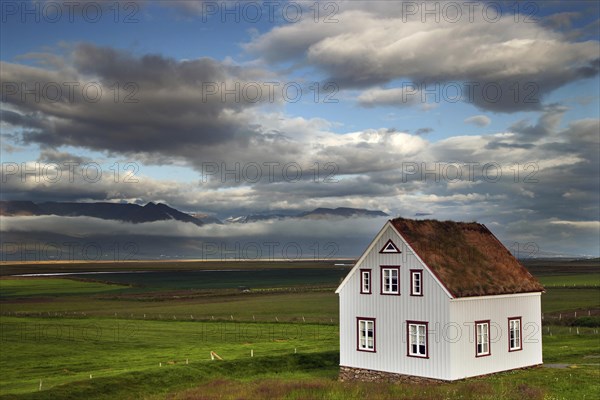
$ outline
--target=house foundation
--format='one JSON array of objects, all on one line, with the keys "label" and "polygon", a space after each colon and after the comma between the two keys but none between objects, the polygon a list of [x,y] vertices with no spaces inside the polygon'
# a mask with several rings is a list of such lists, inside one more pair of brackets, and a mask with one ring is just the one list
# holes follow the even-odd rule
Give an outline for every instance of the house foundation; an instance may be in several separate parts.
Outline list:
[{"label": "house foundation", "polygon": [[[450,381],[436,379],[402,374],[373,370],[351,367],[340,366],[338,380],[342,382],[349,382],[353,381],[366,382],[408,383],[423,383],[434,384],[449,383]],[[485,374],[459,380],[478,378],[482,378],[510,371],[524,370],[541,368],[544,364],[536,364],[538,365],[527,366],[504,371],[500,371],[488,374]]]},{"label": "house foundation", "polygon": [[446,381],[416,376],[406,375],[388,372],[365,369],[359,368],[340,366],[340,368],[338,380],[342,382],[354,381],[367,382],[377,382],[400,383],[436,383],[438,384]]}]

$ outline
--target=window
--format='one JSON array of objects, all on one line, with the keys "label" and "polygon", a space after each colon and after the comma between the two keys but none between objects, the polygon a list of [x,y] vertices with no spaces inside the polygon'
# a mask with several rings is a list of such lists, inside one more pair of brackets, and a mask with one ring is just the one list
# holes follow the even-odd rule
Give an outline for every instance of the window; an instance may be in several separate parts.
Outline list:
[{"label": "window", "polygon": [[410,271],[411,281],[411,296],[422,296],[422,270],[412,270]]},{"label": "window", "polygon": [[411,357],[428,358],[428,322],[412,321],[407,321],[407,327],[408,349],[407,355]]},{"label": "window", "polygon": [[521,317],[514,317],[508,319],[509,331],[509,351],[515,351],[522,350],[522,340],[521,321]]},{"label": "window", "polygon": [[399,267],[381,267],[381,294],[398,295],[400,294],[399,289]]},{"label": "window", "polygon": [[361,275],[360,273],[361,278],[361,282],[360,293],[363,294],[371,294],[371,270],[369,269],[361,269]]},{"label": "window", "polygon": [[476,331],[476,357],[487,356],[491,355],[490,346],[490,338],[489,334],[490,320],[486,321],[475,321]]},{"label": "window", "polygon": [[375,319],[371,318],[367,318],[357,317],[357,350],[362,351],[375,352]]}]

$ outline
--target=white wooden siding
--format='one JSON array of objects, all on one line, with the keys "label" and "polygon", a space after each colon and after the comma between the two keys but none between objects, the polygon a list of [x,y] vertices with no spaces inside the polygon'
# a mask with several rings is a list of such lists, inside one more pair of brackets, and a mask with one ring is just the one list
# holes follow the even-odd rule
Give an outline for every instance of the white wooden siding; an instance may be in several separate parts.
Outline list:
[{"label": "white wooden siding", "polygon": [[[340,288],[340,365],[345,366],[362,368],[442,379],[450,379],[450,349],[442,339],[441,330],[449,321],[449,296],[429,271],[412,252],[392,227],[388,224],[369,253],[364,256],[355,267],[354,272]],[[429,359],[407,357],[406,320],[429,322],[428,343]],[[376,352],[372,353],[357,351],[357,327],[356,317],[376,318]],[[381,266],[400,266],[400,295],[381,295]],[[410,269],[423,269],[422,297],[410,296]],[[360,268],[372,270],[372,294],[360,294]],[[401,251],[400,254],[388,253],[380,254],[379,251],[390,238]]]},{"label": "white wooden siding", "polygon": [[[542,362],[541,307],[540,299],[541,293],[532,293],[497,296],[489,296],[473,298],[463,298],[450,300],[450,320],[461,328],[461,336],[451,347],[452,370],[451,379],[458,379],[539,364]],[[475,333],[474,322],[481,320],[490,320],[491,356],[475,357]],[[510,352],[508,350],[509,344],[508,317],[522,317],[522,350]]]}]

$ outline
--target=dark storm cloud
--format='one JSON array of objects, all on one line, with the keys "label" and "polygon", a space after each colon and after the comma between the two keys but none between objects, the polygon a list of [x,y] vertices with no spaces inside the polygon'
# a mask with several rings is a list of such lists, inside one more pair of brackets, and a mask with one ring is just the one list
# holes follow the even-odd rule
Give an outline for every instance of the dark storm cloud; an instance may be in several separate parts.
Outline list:
[{"label": "dark storm cloud", "polygon": [[[3,121],[24,128],[23,143],[37,143],[52,147],[67,145],[124,153],[159,153],[172,156],[188,156],[204,147],[234,140],[244,142],[256,133],[245,116],[240,112],[254,104],[232,96],[223,100],[220,89],[222,84],[231,86],[266,76],[261,70],[226,65],[208,58],[186,61],[178,61],[157,55],[135,57],[125,52],[81,43],[68,55],[73,61],[71,66],[56,71],[2,62],[3,101],[16,111],[3,113]],[[208,96],[209,86],[218,92]],[[34,90],[37,94],[26,94],[26,90]]]},{"label": "dark storm cloud", "polygon": [[94,161],[88,157],[84,157],[69,153],[70,152],[63,152],[52,149],[44,149],[40,151],[40,154],[37,160],[38,162],[48,164],[54,163],[59,165],[63,165],[66,163],[83,164],[87,164]]}]

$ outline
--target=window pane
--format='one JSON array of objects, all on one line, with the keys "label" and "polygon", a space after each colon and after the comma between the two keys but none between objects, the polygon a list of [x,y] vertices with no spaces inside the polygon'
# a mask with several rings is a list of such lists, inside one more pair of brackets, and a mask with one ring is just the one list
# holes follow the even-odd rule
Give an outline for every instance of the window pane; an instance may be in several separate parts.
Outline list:
[{"label": "window pane", "polygon": [[383,269],[383,293],[399,293],[398,271],[397,269]]},{"label": "window pane", "polygon": [[362,284],[363,292],[370,292],[370,272],[366,271],[364,271],[362,275]]},{"label": "window pane", "polygon": [[510,323],[510,348],[513,349],[519,349],[520,347],[520,321],[518,320],[511,320]]},{"label": "window pane", "polygon": [[478,355],[489,354],[489,344],[488,340],[489,336],[489,323],[482,323],[476,325],[477,346],[476,347]]},{"label": "window pane", "polygon": [[413,272],[412,275],[413,294],[421,294],[421,273],[419,272]]},{"label": "window pane", "polygon": [[374,321],[359,320],[359,330],[358,334],[359,336],[359,348],[367,350],[374,350]]},{"label": "window pane", "polygon": [[365,338],[366,338],[365,325],[365,321],[361,321],[359,322],[360,326],[360,346],[361,348],[365,348],[366,347],[366,343]]},{"label": "window pane", "polygon": [[409,324],[409,354],[411,355],[426,356],[427,353],[426,348],[426,326],[422,324]]}]

